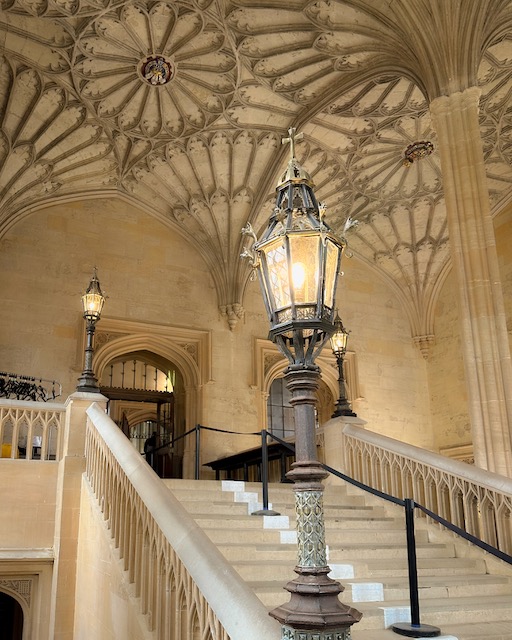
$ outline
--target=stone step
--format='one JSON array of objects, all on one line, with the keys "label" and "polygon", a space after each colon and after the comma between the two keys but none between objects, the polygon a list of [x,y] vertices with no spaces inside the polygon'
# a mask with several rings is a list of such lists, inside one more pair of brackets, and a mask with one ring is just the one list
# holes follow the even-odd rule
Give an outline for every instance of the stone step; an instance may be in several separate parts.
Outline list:
[{"label": "stone step", "polygon": [[[455,597],[475,597],[485,593],[485,597],[510,594],[511,590],[511,584],[509,578],[502,576],[493,576],[482,574],[467,574],[462,582],[459,576],[426,576],[419,579],[419,594],[420,600],[432,598]],[[344,589],[340,599],[347,604],[353,604],[356,608],[360,602],[379,601],[377,602],[399,601],[408,606],[410,597],[408,579],[406,575],[401,578],[389,578],[381,582],[370,582],[364,579],[347,578],[340,581]],[[272,608],[279,599],[284,597],[284,602],[289,596],[283,588],[288,578],[284,577],[287,570],[283,567],[277,578],[271,581],[259,580],[246,580],[266,607]],[[292,579],[291,571],[288,579]]]},{"label": "stone step", "polygon": [[[406,543],[405,536],[405,530],[389,530],[384,528],[377,527],[369,529],[330,529],[326,534],[326,542],[330,546],[337,544],[347,545],[357,544],[372,547],[378,547],[382,545],[395,546],[400,553],[404,553]],[[203,529],[213,542],[224,544],[231,541],[236,542],[245,542],[249,544],[259,542],[277,543],[283,540],[280,529],[264,529],[256,524],[251,528],[248,523],[238,523],[240,528],[232,526],[225,528],[228,523],[224,520],[219,522],[217,527]],[[416,545],[426,544],[428,540],[428,531],[416,531]],[[284,530],[293,534],[293,527]]]},{"label": "stone step", "polygon": [[[235,528],[260,529],[290,528],[295,530],[295,519],[288,516],[273,517],[269,516],[248,516],[244,514],[228,512],[212,513],[205,513],[194,510],[191,514],[199,525],[204,528],[223,528],[227,526]],[[325,517],[325,528],[332,530],[344,530],[351,529],[364,530],[369,529],[374,531],[376,527],[380,530],[394,531],[400,536],[406,536],[403,523],[393,518],[354,516],[350,515],[342,518],[337,517],[331,518]],[[288,518],[288,525],[280,525],[284,522],[283,517]]]},{"label": "stone step", "polygon": [[[460,623],[455,625],[449,624],[444,625],[441,629],[442,635],[450,635],[460,640],[511,640],[512,636],[512,622],[489,621],[481,623],[464,624]],[[384,637],[380,638],[364,635],[365,640],[388,640]],[[352,640],[363,640],[363,636],[359,637],[359,630],[357,634],[352,633]],[[394,634],[395,640],[399,637]]]},{"label": "stone step", "polygon": [[[443,576],[450,576],[454,575],[459,576],[464,580],[466,575],[472,573],[483,574],[488,570],[484,559],[480,558],[466,558],[456,557],[455,555],[442,557],[430,557],[427,555],[422,559],[418,553],[417,567],[419,577],[432,575]],[[354,564],[360,571],[356,576],[363,576],[374,579],[384,579],[390,576],[408,576],[408,568],[407,559],[403,557],[391,560],[385,559],[375,559],[368,562],[364,565],[365,574],[361,564]]]},{"label": "stone step", "polygon": [[[236,558],[229,558],[231,564],[246,581],[270,581],[275,580],[282,583],[283,575],[290,576],[297,561],[296,554],[269,559],[265,557],[254,557],[248,548],[246,555]],[[367,561],[362,563],[361,559],[354,561],[345,556],[341,557],[330,551],[328,564],[331,569],[331,577],[340,581],[344,584],[354,578],[361,581],[380,583],[388,583],[394,578],[407,578],[408,574],[407,565],[395,569],[393,573],[387,575],[379,576],[380,571],[374,569],[370,560],[367,556],[362,558]],[[449,581],[449,575],[460,581],[463,575],[462,585],[464,586],[468,575],[485,575],[485,566],[469,562],[446,563],[451,558],[426,558],[423,562],[418,559],[418,574],[420,582],[432,575],[437,569],[434,565],[440,565],[444,570],[439,579]],[[453,560],[462,560],[457,557]],[[510,582],[508,586],[510,591]]]},{"label": "stone step", "polygon": [[[511,640],[512,636],[512,624],[507,622],[501,623],[492,622],[483,624],[469,624],[447,625],[440,628],[441,635],[437,636],[436,640]],[[375,630],[359,629],[356,623],[351,630],[351,636],[352,640],[398,640],[404,637],[397,634],[390,629]]]},{"label": "stone step", "polygon": [[[331,558],[340,556],[346,560],[366,558],[404,558],[406,553],[404,541],[389,535],[386,531],[372,533],[367,531],[359,532],[356,536],[354,532],[330,531],[327,537],[327,544]],[[216,544],[224,548],[232,543],[234,545],[241,543],[251,546],[256,545],[272,545],[276,547],[271,550],[273,558],[281,551],[286,551],[286,546],[296,547],[295,531],[274,531],[270,529],[239,530],[227,529],[206,529],[205,534]],[[418,558],[433,557],[451,557],[455,553],[453,544],[443,543],[429,543],[418,536],[416,540],[416,554]]]},{"label": "stone step", "polygon": [[[457,597],[424,599],[420,600],[420,615],[422,623],[442,628],[447,625],[488,622],[491,627],[495,620],[501,622],[512,622],[512,610],[510,594],[493,596],[488,598],[482,595],[474,597]],[[358,624],[363,628],[373,629],[380,628],[385,628],[398,621],[410,621],[408,606],[401,601],[388,601],[380,603],[357,603],[356,608],[363,613],[363,618]]]},{"label": "stone step", "polygon": [[[294,523],[284,516],[259,518],[255,516],[250,517],[230,518],[224,516],[216,517],[212,516],[204,517],[194,516],[196,521],[215,542],[225,542],[233,539],[236,530],[236,542],[246,541],[250,543],[265,540],[280,540],[279,531],[295,531]],[[374,522],[373,525],[366,522],[362,528],[358,527],[360,520],[355,520],[351,525],[340,526],[335,522],[331,522],[331,526],[326,529],[326,539],[328,544],[358,542],[362,543],[371,542],[378,544],[382,542],[396,544],[405,547],[406,542],[405,529],[392,527],[393,521],[386,522],[382,527],[379,521]],[[416,533],[416,542],[420,544],[428,542],[428,531],[419,529]],[[277,535],[266,535],[267,531]]]},{"label": "stone step", "polygon": [[[351,565],[364,572],[355,574],[360,577],[397,576],[407,575],[407,558],[403,550],[393,545],[377,547],[349,545],[328,545],[328,563],[331,567],[335,565]],[[430,570],[435,571],[442,575],[451,575],[486,572],[486,564],[482,558],[455,558],[455,546],[447,544],[429,544],[418,546],[417,553],[418,575],[428,575]],[[235,562],[250,558],[263,565],[276,562],[295,563],[297,558],[297,549],[295,544],[253,544],[238,543],[222,544],[216,545],[228,561]]]},{"label": "stone step", "polygon": [[[342,520],[346,518],[356,517],[367,519],[393,519],[400,523],[403,529],[405,520],[402,513],[397,516],[391,516],[387,514],[384,508],[377,508],[360,505],[340,505],[334,506],[330,505],[324,509],[324,516],[325,520],[337,519]],[[190,513],[201,513],[201,506],[214,501],[212,499],[205,501],[195,499],[189,500],[179,497],[180,500]],[[286,515],[295,519],[295,507],[292,505],[286,505],[269,501],[269,510],[277,511],[279,515]],[[229,500],[217,501],[219,513],[223,512],[224,507],[228,508],[228,506],[233,504],[244,505],[244,513],[248,513],[247,502],[234,502],[232,498]],[[423,523],[419,519],[417,523]],[[261,503],[261,498],[257,499]]]},{"label": "stone step", "polygon": [[207,516],[218,517],[222,516],[228,518],[243,518],[248,516],[248,507],[247,503],[230,501],[230,502],[214,500],[180,500],[181,504],[194,517],[199,516]]},{"label": "stone step", "polygon": [[[383,502],[370,495],[365,495],[360,489],[348,485],[327,485],[324,490],[323,497],[324,505],[333,506],[339,505],[344,506],[353,502],[361,505],[364,509],[369,510],[376,508],[380,511],[384,506],[394,508],[392,504]],[[228,481],[179,479],[162,479],[163,483],[174,492],[182,494],[190,492],[194,495],[199,495],[203,492],[207,497],[213,493],[217,495],[217,500],[222,499],[231,500],[235,491],[226,489],[231,485]],[[271,483],[268,488],[269,500],[278,503],[284,507],[293,509],[294,495],[292,483]],[[238,486],[237,491],[255,493],[262,498],[262,484],[253,482],[235,482],[234,486]],[[397,507],[398,511],[402,511],[401,507]]]}]

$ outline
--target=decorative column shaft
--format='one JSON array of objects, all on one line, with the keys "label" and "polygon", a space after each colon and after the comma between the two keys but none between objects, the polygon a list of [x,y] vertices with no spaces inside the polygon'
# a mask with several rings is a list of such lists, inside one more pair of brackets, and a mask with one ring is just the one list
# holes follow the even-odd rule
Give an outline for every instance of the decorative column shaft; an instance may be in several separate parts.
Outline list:
[{"label": "decorative column shaft", "polygon": [[462,92],[436,99],[431,103],[430,108],[437,134],[441,161],[449,231],[451,254],[458,286],[461,321],[461,337],[476,464],[482,468],[508,476],[512,475],[511,432],[512,418],[512,371],[505,313],[493,225],[491,217],[478,115],[480,89],[472,87]]},{"label": "decorative column shaft", "polygon": [[319,369],[314,365],[306,366],[291,365],[284,376],[292,396],[290,402],[294,408],[296,437],[296,460],[287,476],[294,481],[295,501],[297,524],[298,562],[294,570],[299,576],[284,587],[291,595],[290,601],[269,613],[283,625],[283,640],[348,640],[351,626],[363,616],[360,612],[342,603],[337,596],[345,589],[338,583],[327,576],[331,569],[327,566],[322,481],[328,475],[317,462],[316,449],[315,416],[316,391],[318,387]]},{"label": "decorative column shaft", "polygon": [[84,357],[84,369],[79,379],[78,380],[77,391],[83,392],[100,393],[98,382],[93,369],[94,337],[96,322],[86,318],[86,330],[87,340]]},{"label": "decorative column shaft", "polygon": [[335,406],[335,410],[331,417],[333,418],[343,416],[357,417],[356,413],[352,411],[350,403],[348,400],[344,372],[344,359],[343,355],[335,355],[336,359],[338,371],[338,382],[339,392],[338,399]]}]

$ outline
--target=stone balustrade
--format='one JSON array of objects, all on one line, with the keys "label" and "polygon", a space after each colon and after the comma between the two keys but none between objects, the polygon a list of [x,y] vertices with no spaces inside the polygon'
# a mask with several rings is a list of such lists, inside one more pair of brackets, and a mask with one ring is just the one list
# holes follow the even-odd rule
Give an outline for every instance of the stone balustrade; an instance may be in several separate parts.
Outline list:
[{"label": "stone balustrade", "polygon": [[411,498],[446,520],[503,552],[512,555],[512,532],[511,525],[512,497],[512,479],[476,467],[361,428],[353,424],[345,424],[341,430],[341,449],[343,453],[343,469],[346,474],[368,485],[399,498]]}]

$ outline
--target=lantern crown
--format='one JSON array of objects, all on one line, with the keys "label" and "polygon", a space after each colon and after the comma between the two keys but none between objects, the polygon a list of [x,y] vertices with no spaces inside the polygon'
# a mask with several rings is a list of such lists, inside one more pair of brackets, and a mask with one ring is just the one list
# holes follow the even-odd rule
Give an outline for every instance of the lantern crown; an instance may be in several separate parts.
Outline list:
[{"label": "lantern crown", "polygon": [[288,131],[289,137],[282,139],[282,144],[290,143],[290,159],[286,170],[282,175],[278,184],[278,188],[288,182],[306,182],[313,189],[314,185],[309,175],[299,163],[295,155],[295,141],[303,138],[303,133],[296,134],[296,129],[291,127]]}]

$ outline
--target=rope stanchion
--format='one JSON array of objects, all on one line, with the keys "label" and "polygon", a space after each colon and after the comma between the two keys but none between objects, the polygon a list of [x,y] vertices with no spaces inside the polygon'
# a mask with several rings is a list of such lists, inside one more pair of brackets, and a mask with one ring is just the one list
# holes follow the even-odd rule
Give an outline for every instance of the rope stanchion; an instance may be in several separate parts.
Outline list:
[{"label": "rope stanchion", "polygon": [[395,633],[409,637],[420,638],[438,637],[442,631],[437,627],[421,624],[420,619],[419,597],[415,535],[414,520],[414,510],[415,504],[413,500],[409,499],[405,499],[405,511],[407,543],[408,569],[411,623],[395,623],[390,627]]},{"label": "rope stanchion", "polygon": [[268,488],[268,469],[269,465],[268,454],[268,447],[267,436],[270,435],[266,430],[261,430],[262,452],[262,468],[261,472],[262,484],[262,489],[263,509],[255,511],[250,515],[262,516],[260,515],[277,516],[281,515],[279,512],[269,509]]}]

